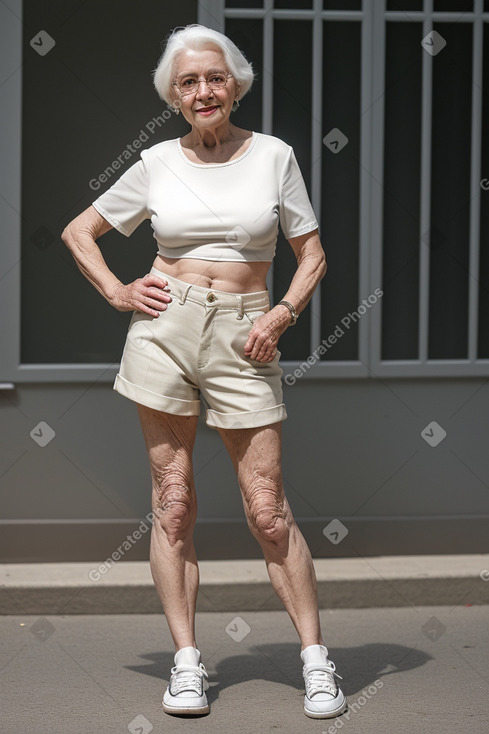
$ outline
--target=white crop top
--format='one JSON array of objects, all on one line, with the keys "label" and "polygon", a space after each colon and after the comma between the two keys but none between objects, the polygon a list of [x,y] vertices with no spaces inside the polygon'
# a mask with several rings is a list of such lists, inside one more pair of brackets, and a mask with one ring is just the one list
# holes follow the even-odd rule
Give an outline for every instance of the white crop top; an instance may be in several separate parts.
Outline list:
[{"label": "white crop top", "polygon": [[187,158],[178,138],[162,142],[141,151],[140,160],[134,164],[103,194],[93,202],[93,206],[114,227],[126,236],[130,236],[143,220],[150,219],[160,255],[170,258],[193,258],[217,261],[272,261],[275,253],[279,222],[287,239],[312,231],[318,226],[294,152],[290,146],[274,136],[254,132],[248,147],[240,157],[225,163],[196,164]]}]

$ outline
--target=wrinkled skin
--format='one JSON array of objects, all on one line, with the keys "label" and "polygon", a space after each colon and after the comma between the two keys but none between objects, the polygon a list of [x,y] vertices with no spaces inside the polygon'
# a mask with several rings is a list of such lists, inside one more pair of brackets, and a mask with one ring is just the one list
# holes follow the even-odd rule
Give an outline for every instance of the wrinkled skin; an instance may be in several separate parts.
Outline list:
[{"label": "wrinkled skin", "polygon": [[[197,418],[172,415],[138,405],[138,409],[151,467],[152,483],[152,508],[155,516],[151,537],[150,561],[153,578],[165,612],[176,649],[190,645],[197,646],[195,638],[195,610],[199,580],[199,570],[193,542],[193,535],[197,514],[197,501],[193,476],[192,455],[197,426]],[[320,631],[315,572],[308,547],[293,517],[283,489],[281,462],[281,422],[260,428],[219,430],[236,472],[249,528],[261,546],[273,587],[286,608],[299,634],[303,648],[313,644],[323,644]]]}]

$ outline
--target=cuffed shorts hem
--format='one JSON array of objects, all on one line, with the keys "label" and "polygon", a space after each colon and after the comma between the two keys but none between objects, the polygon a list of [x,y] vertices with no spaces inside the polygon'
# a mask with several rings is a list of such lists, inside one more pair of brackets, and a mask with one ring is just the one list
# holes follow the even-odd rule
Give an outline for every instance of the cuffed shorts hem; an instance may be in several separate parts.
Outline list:
[{"label": "cuffed shorts hem", "polygon": [[117,374],[112,388],[122,395],[134,401],[151,408],[162,411],[183,416],[198,416],[200,413],[200,400],[193,401],[180,399],[155,393],[139,386],[127,380],[119,374]]},{"label": "cuffed shorts hem", "polygon": [[285,405],[284,403],[267,408],[255,411],[251,411],[232,413],[223,413],[210,409],[207,410],[206,417],[206,424],[212,428],[234,429],[259,427],[264,426],[280,421],[285,420],[287,416]]}]

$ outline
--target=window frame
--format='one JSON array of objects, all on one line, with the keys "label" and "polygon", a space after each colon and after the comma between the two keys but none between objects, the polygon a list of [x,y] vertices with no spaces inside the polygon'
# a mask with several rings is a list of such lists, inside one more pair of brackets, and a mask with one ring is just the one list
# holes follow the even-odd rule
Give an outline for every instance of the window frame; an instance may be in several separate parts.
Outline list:
[{"label": "window frame", "polygon": [[[483,13],[483,0],[474,0],[474,9],[471,13],[433,12],[433,0],[425,0],[423,12],[385,11],[385,0],[373,0],[358,11],[323,11],[323,0],[313,0],[312,10],[275,10],[272,0],[264,0],[262,8],[246,9],[226,8],[224,0],[202,0],[198,5],[198,22],[223,31],[226,18],[263,18],[264,68],[271,70],[263,79],[263,132],[271,133],[273,108],[272,80],[273,60],[273,22],[275,18],[313,21],[313,113],[311,117],[311,160],[317,160],[323,153],[321,118],[322,30],[324,19],[360,22],[362,43],[361,98],[362,119],[360,133],[359,289],[358,304],[382,284],[383,149],[384,143],[384,66],[386,21],[423,22],[423,37],[431,31],[434,21],[473,23],[473,70],[470,227],[469,358],[462,360],[427,360],[429,301],[429,253],[426,247],[420,249],[420,297],[419,360],[381,360],[382,308],[374,307],[358,322],[358,360],[318,361],[303,371],[303,379],[386,377],[469,377],[489,375],[489,360],[476,359],[477,340],[478,284],[481,158],[483,23],[489,21],[489,13]],[[4,114],[0,139],[0,161],[9,174],[2,182],[0,201],[4,239],[0,254],[0,312],[3,347],[0,351],[0,387],[11,387],[14,382],[34,382],[113,381],[119,364],[20,364],[21,246],[22,46],[22,0],[9,0],[0,7],[6,22],[0,23],[0,36],[6,69],[12,70],[0,89]],[[429,210],[431,143],[429,132],[431,123],[431,57],[425,52],[422,64],[422,122],[420,243],[423,232],[430,230]],[[304,364],[321,342],[320,319],[311,317],[310,353],[301,361],[281,361],[285,376]],[[321,197],[321,166],[315,166],[312,173],[311,196],[313,207],[319,216]],[[321,282],[313,295],[311,312],[320,313]],[[267,281],[271,291],[273,278],[271,272]]]}]

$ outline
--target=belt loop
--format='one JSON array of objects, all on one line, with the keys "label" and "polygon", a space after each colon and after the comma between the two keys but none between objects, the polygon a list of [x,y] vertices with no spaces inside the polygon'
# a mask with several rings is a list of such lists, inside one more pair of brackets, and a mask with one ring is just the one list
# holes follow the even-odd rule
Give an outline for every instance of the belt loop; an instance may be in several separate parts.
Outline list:
[{"label": "belt loop", "polygon": [[242,295],[236,295],[236,299],[238,303],[237,315],[236,319],[239,320],[243,319],[244,313],[243,300],[241,296]]},{"label": "belt loop", "polygon": [[188,294],[190,289],[192,286],[192,284],[189,284],[180,295],[179,302],[180,305],[184,305]]}]

